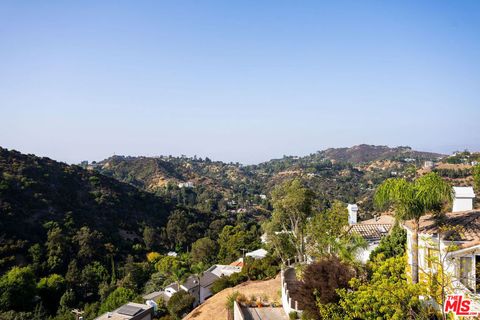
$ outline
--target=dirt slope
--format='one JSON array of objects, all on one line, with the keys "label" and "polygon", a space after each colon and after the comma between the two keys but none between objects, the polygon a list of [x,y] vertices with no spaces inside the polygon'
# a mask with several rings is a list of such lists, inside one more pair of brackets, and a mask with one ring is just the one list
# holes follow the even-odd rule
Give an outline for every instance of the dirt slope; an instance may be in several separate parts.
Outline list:
[{"label": "dirt slope", "polygon": [[249,297],[253,295],[258,296],[268,295],[268,301],[280,301],[281,299],[279,295],[280,291],[280,276],[278,276],[274,279],[263,281],[249,281],[241,284],[233,288],[228,288],[209,298],[206,302],[195,309],[182,320],[227,320],[227,312],[225,308],[225,305],[228,295],[235,291],[237,291]]}]

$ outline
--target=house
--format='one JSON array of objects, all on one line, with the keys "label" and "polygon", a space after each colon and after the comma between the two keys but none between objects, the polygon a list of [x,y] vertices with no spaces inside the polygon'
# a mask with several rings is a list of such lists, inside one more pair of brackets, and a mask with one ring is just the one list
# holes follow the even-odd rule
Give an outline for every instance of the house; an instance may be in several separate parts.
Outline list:
[{"label": "house", "polygon": [[202,303],[210,297],[212,296],[211,288],[213,284],[216,280],[220,278],[220,277],[213,273],[209,271],[205,271],[200,278],[199,296],[199,300],[201,304]]},{"label": "house", "polygon": [[182,182],[178,184],[178,187],[181,188],[193,188],[194,186],[193,182],[189,181],[187,182]]},{"label": "house", "polygon": [[166,296],[164,291],[155,291],[148,294],[142,296],[142,299],[146,302],[151,300],[152,301],[158,301],[161,299],[165,300],[164,301],[168,300],[167,296]]},{"label": "house", "polygon": [[244,264],[243,259],[244,258],[240,258],[235,261],[231,263],[230,262],[230,266],[235,266],[240,267],[242,268]]},{"label": "house", "polygon": [[165,300],[167,301],[176,293],[180,291],[178,284],[176,283],[172,283],[166,287],[165,288],[164,293],[167,299]]},{"label": "house", "polygon": [[180,286],[181,290],[183,290],[187,292],[195,298],[194,304],[194,308],[195,307],[201,303],[200,300],[200,285],[199,278],[196,276],[192,275],[187,278]]},{"label": "house", "polygon": [[199,300],[201,304],[212,295],[211,288],[215,280],[225,276],[231,276],[232,274],[241,272],[242,267],[237,265],[213,265],[208,269],[204,272],[200,278],[199,295]]},{"label": "house", "polygon": [[212,266],[208,269],[207,268],[206,272],[210,272],[218,276],[218,277],[227,276],[231,276],[232,274],[241,272],[242,267],[237,266],[225,265],[221,265],[217,264]]},{"label": "house", "polygon": [[228,276],[241,271],[242,267],[234,265],[213,265],[208,269],[199,277],[193,275],[187,278],[179,287],[177,283],[172,283],[166,287],[162,294],[165,301],[168,301],[173,295],[181,290],[185,291],[192,295],[195,299],[194,306],[197,306],[202,303],[212,295],[211,288],[215,280],[216,280],[223,276]]},{"label": "house", "polygon": [[379,244],[381,239],[388,234],[393,226],[395,221],[394,217],[387,215],[382,215],[369,220],[362,221],[357,224],[358,206],[355,204],[349,204],[346,209],[348,209],[349,233],[356,234],[364,238],[367,243],[367,247],[358,251],[357,258],[360,262],[365,263],[368,261],[370,254]]},{"label": "house", "polygon": [[188,277],[184,282],[180,284],[180,286],[176,283],[172,283],[165,288],[164,293],[167,301],[176,293],[182,290],[190,294],[195,297],[194,306],[200,305],[200,296],[199,277],[191,275],[193,276]]},{"label": "house", "polygon": [[428,161],[424,161],[424,163],[423,168],[426,169],[430,169],[434,168],[435,164],[433,161],[427,160]]},{"label": "house", "polygon": [[[418,246],[418,263],[420,280],[425,280],[442,270],[448,280],[447,294],[460,294],[471,298],[475,308],[480,310],[480,210],[473,210],[473,189],[469,187],[454,187],[453,211],[441,216],[428,215],[421,217],[419,225]],[[412,239],[414,227],[413,221],[405,221],[404,226],[407,232],[407,248],[408,264],[412,265],[414,243]],[[468,209],[462,211],[459,209]]]},{"label": "house", "polygon": [[152,320],[154,315],[154,307],[146,304],[141,304],[130,302],[122,306],[111,312],[108,312],[96,318],[95,320]]},{"label": "house", "polygon": [[262,259],[266,257],[268,253],[268,251],[262,248],[261,248],[245,254],[247,257],[251,257],[255,259]]},{"label": "house", "polygon": [[[431,215],[424,216],[420,219],[418,243],[419,267],[419,278],[424,280],[433,274],[437,273],[441,268],[449,280],[447,294],[461,294],[468,297],[473,297],[472,302],[476,300],[476,308],[480,309],[479,299],[480,295],[480,210],[470,210],[466,211],[447,213],[440,222],[435,216]],[[413,221],[406,221],[404,225],[407,232],[407,249],[408,261],[411,267],[412,262],[413,244],[412,238],[413,230]],[[459,228],[452,231],[443,231],[441,225],[445,225],[451,228]]]}]

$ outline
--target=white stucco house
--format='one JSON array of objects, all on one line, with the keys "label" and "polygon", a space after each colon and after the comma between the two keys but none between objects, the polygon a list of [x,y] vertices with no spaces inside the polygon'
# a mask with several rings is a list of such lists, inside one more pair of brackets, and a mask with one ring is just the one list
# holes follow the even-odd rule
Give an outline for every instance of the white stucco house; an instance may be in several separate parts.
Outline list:
[{"label": "white stucco house", "polygon": [[[151,293],[152,296],[161,296],[166,301],[168,301],[170,297],[181,290],[185,291],[192,295],[195,299],[194,306],[201,304],[212,295],[211,288],[215,280],[216,280],[223,276],[230,276],[235,273],[241,272],[242,268],[241,266],[224,265],[217,265],[212,266],[198,276],[193,275],[187,278],[179,287],[177,283],[173,283],[169,285],[163,291]],[[149,294],[144,297],[151,298]]]},{"label": "white stucco house", "polygon": [[[422,282],[442,270],[447,275],[448,281],[447,294],[460,294],[471,298],[475,309],[480,310],[480,210],[473,210],[473,188],[460,188],[454,187],[455,196],[453,210],[440,218],[430,215],[423,216],[420,220],[419,227],[418,247],[419,263],[419,277]],[[413,231],[413,221],[407,221],[403,224],[407,232],[407,248],[408,262],[411,268],[414,247],[412,239]]]},{"label": "white stucco house", "polygon": [[364,238],[367,243],[367,247],[364,249],[360,249],[357,254],[357,258],[360,262],[365,263],[368,261],[370,254],[379,244],[381,239],[389,233],[394,224],[395,218],[389,215],[384,215],[368,220],[357,222],[358,210],[358,206],[355,204],[348,204],[347,208],[349,216],[348,218],[349,226],[348,232],[356,234]]}]

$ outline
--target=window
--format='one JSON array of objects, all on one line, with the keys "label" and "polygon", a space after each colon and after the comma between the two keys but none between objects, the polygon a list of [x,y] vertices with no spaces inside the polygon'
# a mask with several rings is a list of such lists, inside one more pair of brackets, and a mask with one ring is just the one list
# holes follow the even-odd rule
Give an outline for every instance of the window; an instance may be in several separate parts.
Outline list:
[{"label": "window", "polygon": [[472,290],[473,275],[472,271],[473,264],[472,257],[461,257],[460,260],[460,267],[459,274],[460,282],[464,285],[470,290]]}]

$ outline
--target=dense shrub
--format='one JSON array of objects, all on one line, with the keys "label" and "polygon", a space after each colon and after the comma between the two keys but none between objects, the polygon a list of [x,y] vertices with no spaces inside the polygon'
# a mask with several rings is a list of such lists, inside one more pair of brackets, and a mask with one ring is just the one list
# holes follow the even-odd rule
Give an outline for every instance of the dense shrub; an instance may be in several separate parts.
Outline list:
[{"label": "dense shrub", "polygon": [[129,289],[119,287],[113,291],[101,305],[99,313],[102,314],[106,312],[111,311],[134,299],[136,296],[135,292]]},{"label": "dense shrub", "polygon": [[30,268],[26,267],[24,268],[14,267],[0,278],[0,308],[3,310],[26,310],[31,309],[33,299],[36,293],[36,287],[34,275]]},{"label": "dense shrub", "polygon": [[226,288],[233,287],[239,284],[248,280],[263,280],[275,277],[280,270],[279,260],[269,256],[265,257],[267,258],[259,259],[255,259],[248,257],[245,260],[244,266],[240,273],[235,273],[230,276],[226,277],[222,277],[216,280],[213,284],[211,290],[214,295]]},{"label": "dense shrub", "polygon": [[247,257],[245,260],[244,266],[241,273],[247,277],[252,280],[262,280],[275,277],[280,270],[279,260],[272,257],[272,256],[268,256],[262,259],[255,259]]},{"label": "dense shrub", "polygon": [[304,269],[302,281],[298,291],[306,313],[316,318],[320,317],[318,310],[317,303],[325,304],[338,302],[339,296],[335,290],[348,287],[350,279],[355,276],[355,270],[350,266],[344,263],[334,256],[331,256],[309,265]]},{"label": "dense shrub", "polygon": [[186,292],[181,290],[175,294],[168,300],[167,307],[172,317],[176,319],[180,319],[186,314],[193,309],[193,304],[195,300],[193,296]]},{"label": "dense shrub", "polygon": [[391,233],[382,239],[379,244],[378,247],[373,250],[370,255],[370,260],[373,261],[379,259],[384,260],[396,256],[401,256],[405,253],[406,239],[407,239],[405,230],[396,224],[392,229]]}]

